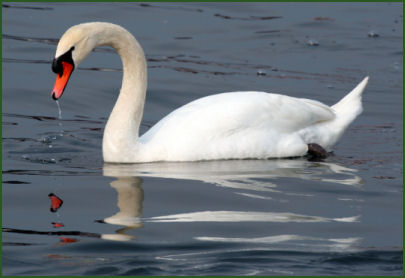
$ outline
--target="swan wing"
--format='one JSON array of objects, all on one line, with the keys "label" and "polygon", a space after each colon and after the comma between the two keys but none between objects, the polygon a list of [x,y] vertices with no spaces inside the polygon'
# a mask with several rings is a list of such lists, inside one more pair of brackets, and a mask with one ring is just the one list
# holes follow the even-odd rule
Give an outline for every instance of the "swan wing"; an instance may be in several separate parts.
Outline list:
[{"label": "swan wing", "polygon": [[335,118],[335,114],[331,108],[317,101],[261,92],[233,92],[219,94],[205,97],[189,103],[175,110],[162,119],[141,137],[143,142],[156,139],[163,140],[156,138],[162,136],[166,138],[183,136],[182,135],[215,137],[226,136],[246,130],[254,131],[265,130],[272,130],[286,134],[296,132],[315,123],[332,120]]},{"label": "swan wing", "polygon": [[280,157],[302,156],[307,152],[307,144],[299,133],[300,130],[309,128],[316,123],[329,121],[335,118],[334,112],[327,106],[320,102],[261,92],[233,92],[209,96],[196,100],[177,109],[165,117],[139,138],[139,150],[137,160],[142,161],[156,161],[160,160],[177,161],[190,161],[201,160]]}]

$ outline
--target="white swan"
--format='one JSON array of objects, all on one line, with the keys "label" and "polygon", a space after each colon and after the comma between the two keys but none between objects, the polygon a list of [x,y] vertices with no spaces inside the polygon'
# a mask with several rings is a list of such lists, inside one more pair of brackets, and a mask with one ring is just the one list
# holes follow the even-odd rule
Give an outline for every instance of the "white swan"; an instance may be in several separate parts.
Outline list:
[{"label": "white swan", "polygon": [[361,95],[368,81],[368,76],[351,92],[338,103],[329,107],[317,101],[261,92],[234,92],[212,95],[196,100],[177,109],[165,117],[139,138],[139,128],[142,117],[147,84],[147,69],[145,56],[141,47],[135,38],[125,29],[115,24],[99,22],[78,24],[68,29],[59,41],[52,67],[57,76],[54,88],[51,94],[54,99],[60,98],[72,72],[95,47],[105,45],[113,47],[121,57],[123,65],[123,79],[120,94],[105,127],[103,141],[103,157],[105,162],[131,163],[161,161],[186,161],[255,158],[259,159],[304,156],[309,150],[324,155],[323,147],[329,152],[348,126],[362,110]]}]

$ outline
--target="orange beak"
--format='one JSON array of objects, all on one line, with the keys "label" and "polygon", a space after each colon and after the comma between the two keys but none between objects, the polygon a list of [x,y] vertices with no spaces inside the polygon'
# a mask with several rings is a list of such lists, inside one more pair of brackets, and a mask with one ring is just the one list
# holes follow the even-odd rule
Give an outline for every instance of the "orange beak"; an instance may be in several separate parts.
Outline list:
[{"label": "orange beak", "polygon": [[74,66],[71,64],[67,62],[62,62],[63,71],[62,74],[57,74],[56,80],[51,95],[54,100],[58,100],[62,95],[65,88],[70,77],[72,72],[73,72]]}]

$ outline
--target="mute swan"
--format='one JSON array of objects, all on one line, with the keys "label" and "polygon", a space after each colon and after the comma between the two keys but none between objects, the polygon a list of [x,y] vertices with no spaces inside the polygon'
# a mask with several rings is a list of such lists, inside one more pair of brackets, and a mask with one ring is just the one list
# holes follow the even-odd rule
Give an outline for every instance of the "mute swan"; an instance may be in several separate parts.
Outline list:
[{"label": "mute swan", "polygon": [[121,57],[123,68],[123,77],[121,91],[105,127],[103,139],[103,158],[105,162],[130,163],[138,163],[160,161],[186,161],[253,158],[260,159],[303,156],[309,152],[324,157],[341,136],[350,123],[362,112],[361,95],[368,81],[368,76],[351,92],[335,105],[329,107],[317,101],[301,98],[296,98],[283,95],[252,91],[223,93],[209,96],[193,101],[175,110],[158,122],[139,138],[139,129],[143,112],[147,83],[147,69],[145,56],[141,47],[135,38],[125,29],[115,24],[100,22],[78,24],[68,29],[60,39],[52,65],[52,69],[57,75],[55,84],[51,94],[55,101],[61,97],[72,72],[89,54],[95,47],[105,45],[113,47]]}]

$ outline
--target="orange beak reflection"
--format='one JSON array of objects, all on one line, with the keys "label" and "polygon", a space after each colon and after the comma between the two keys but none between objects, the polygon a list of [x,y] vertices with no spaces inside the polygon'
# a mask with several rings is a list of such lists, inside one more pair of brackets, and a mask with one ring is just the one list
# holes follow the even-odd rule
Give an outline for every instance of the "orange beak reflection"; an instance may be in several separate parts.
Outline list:
[{"label": "orange beak reflection", "polygon": [[69,79],[74,68],[75,67],[71,64],[67,62],[62,62],[63,72],[62,74],[57,74],[56,80],[51,95],[54,100],[58,100],[62,95],[65,88]]}]

